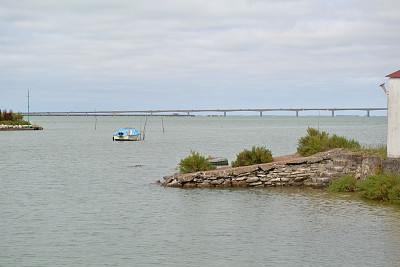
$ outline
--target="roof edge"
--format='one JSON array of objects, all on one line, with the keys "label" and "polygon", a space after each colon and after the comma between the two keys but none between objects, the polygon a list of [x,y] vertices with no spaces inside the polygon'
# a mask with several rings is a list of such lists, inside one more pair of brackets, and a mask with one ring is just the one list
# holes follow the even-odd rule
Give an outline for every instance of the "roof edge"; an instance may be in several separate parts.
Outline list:
[{"label": "roof edge", "polygon": [[392,73],[384,77],[396,78],[400,78],[400,70],[397,71]]}]

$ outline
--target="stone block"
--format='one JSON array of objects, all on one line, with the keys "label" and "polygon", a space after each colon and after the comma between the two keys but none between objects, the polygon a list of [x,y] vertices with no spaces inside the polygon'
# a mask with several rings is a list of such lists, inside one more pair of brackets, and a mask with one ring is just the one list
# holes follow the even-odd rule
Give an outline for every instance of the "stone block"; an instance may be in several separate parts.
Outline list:
[{"label": "stone block", "polygon": [[203,183],[197,185],[197,187],[206,188],[211,186],[210,182],[208,180],[204,180],[206,181],[203,181]]},{"label": "stone block", "polygon": [[308,164],[312,164],[316,163],[321,162],[324,160],[322,157],[311,157],[309,158],[308,158],[307,162]]},{"label": "stone block", "polygon": [[232,181],[232,187],[248,187],[249,185],[247,182],[243,181]]},{"label": "stone block", "polygon": [[333,170],[335,172],[342,172],[345,168],[342,166],[334,166],[334,168],[333,166],[331,170]]},{"label": "stone block", "polygon": [[261,180],[257,177],[250,177],[245,181],[248,183],[252,183],[260,181]]},{"label": "stone block", "polygon": [[219,185],[223,183],[225,181],[222,179],[219,179],[215,180],[211,180],[210,183],[212,185]]},{"label": "stone block", "polygon": [[175,180],[170,183],[165,186],[169,187],[182,187],[182,184],[178,182]]},{"label": "stone block", "polygon": [[262,185],[264,184],[260,181],[258,182],[256,182],[250,183],[250,186],[257,186]]},{"label": "stone block", "polygon": [[183,187],[186,188],[196,188],[197,186],[197,184],[195,183],[187,183],[183,184]]},{"label": "stone block", "polygon": [[382,166],[382,168],[384,172],[388,173],[392,173],[395,174],[400,175],[400,158],[387,158],[383,161]]},{"label": "stone block", "polygon": [[194,178],[194,176],[192,175],[182,175],[178,177],[177,180],[180,183],[184,183],[192,181]]},{"label": "stone block", "polygon": [[294,181],[295,182],[301,182],[309,178],[307,177],[299,176],[295,178]]},{"label": "stone block", "polygon": [[345,167],[349,165],[350,164],[351,166],[351,162],[349,160],[341,159],[334,159],[333,161],[333,165],[336,166],[340,166]]}]

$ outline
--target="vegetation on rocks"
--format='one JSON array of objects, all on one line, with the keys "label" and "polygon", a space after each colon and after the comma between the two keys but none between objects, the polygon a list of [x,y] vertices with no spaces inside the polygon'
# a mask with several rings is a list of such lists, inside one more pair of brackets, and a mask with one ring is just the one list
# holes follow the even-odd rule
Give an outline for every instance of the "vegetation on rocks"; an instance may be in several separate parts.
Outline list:
[{"label": "vegetation on rocks", "polygon": [[14,113],[11,109],[10,111],[4,110],[0,110],[0,124],[9,125],[27,125],[28,123],[28,122],[23,120],[23,115],[19,113]]},{"label": "vegetation on rocks", "polygon": [[253,146],[251,150],[246,149],[238,154],[237,155],[236,161],[232,161],[232,167],[245,166],[264,163],[272,162],[273,161],[272,152],[264,147],[257,147]]},{"label": "vegetation on rocks", "polygon": [[360,151],[364,154],[368,156],[376,156],[382,159],[385,159],[387,156],[387,148],[386,144],[380,144],[376,145],[373,145],[363,146]]},{"label": "vegetation on rocks", "polygon": [[375,175],[370,175],[367,179],[363,180],[358,183],[358,190],[361,196],[366,199],[382,201],[388,202],[396,204],[400,204],[400,177],[396,175],[392,174],[377,174]]},{"label": "vegetation on rocks", "polygon": [[358,181],[354,176],[348,175],[336,180],[332,181],[332,183],[327,189],[328,191],[335,192],[358,192],[361,197],[365,199],[372,200],[387,202],[400,205],[400,176],[392,174],[384,174],[381,173],[377,174],[368,176],[365,180]]},{"label": "vegetation on rocks", "polygon": [[216,169],[216,166],[212,165],[204,156],[202,156],[197,152],[191,150],[191,155],[181,160],[178,167],[180,173],[189,173],[209,170]]},{"label": "vegetation on rocks", "polygon": [[298,144],[297,152],[304,156],[310,156],[319,152],[327,151],[334,148],[343,148],[351,150],[361,150],[361,145],[357,141],[343,137],[339,136],[335,134],[331,137],[329,137],[329,134],[323,131],[322,132],[314,128],[309,127],[307,130],[308,135],[300,138]]},{"label": "vegetation on rocks", "polygon": [[328,191],[335,192],[353,192],[357,190],[357,179],[352,175],[347,175],[345,176],[344,176],[339,179],[333,180],[330,186],[328,187],[327,188]]}]

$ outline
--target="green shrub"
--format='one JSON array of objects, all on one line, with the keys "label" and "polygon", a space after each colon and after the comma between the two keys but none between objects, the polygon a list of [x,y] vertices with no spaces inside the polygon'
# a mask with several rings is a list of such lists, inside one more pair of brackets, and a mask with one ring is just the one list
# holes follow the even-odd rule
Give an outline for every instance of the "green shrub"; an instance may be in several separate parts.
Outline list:
[{"label": "green shrub", "polygon": [[357,190],[357,179],[352,175],[347,175],[332,181],[331,185],[327,187],[327,190],[333,192],[353,192]]},{"label": "green shrub", "polygon": [[358,190],[363,198],[373,200],[386,201],[397,204],[400,204],[400,176],[392,174],[379,174],[377,175],[373,175],[369,176],[364,180],[358,183]]},{"label": "green shrub", "polygon": [[340,136],[334,135],[330,138],[328,133],[312,128],[309,127],[307,130],[308,135],[300,138],[298,144],[297,152],[304,156],[308,156],[312,155],[316,153],[326,151],[335,148],[343,148],[353,150],[358,150],[362,147],[357,141],[350,139],[350,140]]},{"label": "green shrub", "polygon": [[183,173],[189,173],[209,170],[216,169],[216,167],[209,162],[207,160],[204,156],[201,156],[198,152],[192,151],[191,150],[191,155],[181,160],[178,167],[180,172]]},{"label": "green shrub", "polygon": [[257,147],[253,146],[251,150],[246,149],[238,154],[237,155],[236,161],[232,161],[232,167],[245,166],[264,163],[272,162],[273,161],[272,152],[264,147]]},{"label": "green shrub", "polygon": [[398,183],[389,190],[388,197],[390,202],[394,204],[400,205],[400,184]]},{"label": "green shrub", "polygon": [[27,125],[28,123],[28,122],[23,120],[23,115],[20,113],[13,113],[11,109],[8,113],[7,110],[0,110],[0,124],[13,125]]},{"label": "green shrub", "polygon": [[361,148],[361,147],[360,143],[352,139],[348,139],[344,137],[338,136],[335,134],[330,138],[329,139],[329,148],[345,148],[351,150],[360,150]]}]

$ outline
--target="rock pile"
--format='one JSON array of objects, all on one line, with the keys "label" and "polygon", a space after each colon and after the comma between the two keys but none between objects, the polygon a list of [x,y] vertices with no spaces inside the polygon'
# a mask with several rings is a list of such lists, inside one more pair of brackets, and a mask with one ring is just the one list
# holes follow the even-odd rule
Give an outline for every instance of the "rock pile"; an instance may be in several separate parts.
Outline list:
[{"label": "rock pile", "polygon": [[226,168],[208,171],[184,174],[177,173],[170,176],[165,176],[161,185],[168,187],[184,187],[188,188],[203,187],[256,187],[289,186],[323,187],[330,184],[333,179],[339,178],[347,174],[353,174],[358,178],[363,178],[375,172],[381,166],[382,160],[375,157],[364,157],[361,153],[353,152],[349,152],[343,149],[335,149],[330,151],[319,153],[309,157],[305,157],[283,161],[233,168]]},{"label": "rock pile", "polygon": [[28,125],[8,125],[0,124],[0,131],[4,131],[21,130],[43,130],[43,127],[40,126],[33,123],[32,123],[28,129]]}]

